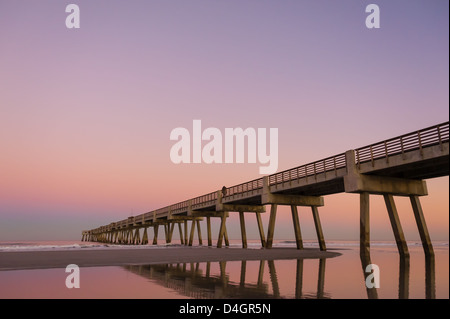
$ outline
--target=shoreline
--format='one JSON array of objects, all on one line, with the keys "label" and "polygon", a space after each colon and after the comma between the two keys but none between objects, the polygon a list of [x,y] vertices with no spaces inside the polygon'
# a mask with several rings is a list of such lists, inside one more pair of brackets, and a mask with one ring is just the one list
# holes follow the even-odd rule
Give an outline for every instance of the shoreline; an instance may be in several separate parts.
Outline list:
[{"label": "shoreline", "polygon": [[317,248],[306,248],[299,250],[291,248],[254,249],[232,248],[220,248],[200,246],[193,247],[166,247],[158,249],[109,249],[75,250],[40,251],[18,251],[0,252],[0,271],[15,270],[59,268],[64,268],[70,264],[75,264],[81,267],[95,267],[173,263],[230,261],[251,260],[308,259],[333,258],[342,254],[331,250],[339,250],[337,249],[330,249],[327,251],[321,251]]}]

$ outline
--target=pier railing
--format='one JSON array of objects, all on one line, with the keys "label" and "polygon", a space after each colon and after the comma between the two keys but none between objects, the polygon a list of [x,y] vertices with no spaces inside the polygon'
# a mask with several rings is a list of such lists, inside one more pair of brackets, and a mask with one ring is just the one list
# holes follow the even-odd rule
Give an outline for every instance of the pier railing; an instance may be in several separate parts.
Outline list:
[{"label": "pier railing", "polygon": [[191,200],[191,206],[195,208],[196,207],[207,204],[213,205],[216,203],[218,196],[217,191],[196,197]]},{"label": "pier railing", "polygon": [[258,190],[263,188],[263,178],[258,178],[258,179],[232,186],[227,188],[225,197],[226,196],[232,196],[242,194],[247,192],[252,191]]},{"label": "pier railing", "polygon": [[269,176],[269,186],[276,185],[301,179],[315,178],[319,174],[324,173],[326,178],[326,174],[333,174],[337,177],[337,170],[346,167],[346,162],[345,153],[344,153],[330,157],[311,163],[299,166],[295,168],[286,170]]},{"label": "pier railing", "polygon": [[404,154],[407,152],[417,150],[421,150],[425,147],[436,145],[443,145],[443,143],[449,141],[449,121],[441,124],[430,127],[417,131],[366,146],[359,148],[355,150],[356,164],[359,165],[366,162],[370,162],[374,163],[375,160],[385,158],[388,160],[390,156]]}]

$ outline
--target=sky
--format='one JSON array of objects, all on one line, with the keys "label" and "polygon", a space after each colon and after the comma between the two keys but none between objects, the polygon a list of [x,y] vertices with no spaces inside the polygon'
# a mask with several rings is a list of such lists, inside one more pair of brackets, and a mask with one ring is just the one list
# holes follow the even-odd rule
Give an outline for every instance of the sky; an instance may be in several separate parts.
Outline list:
[{"label": "sky", "polygon": [[[174,143],[169,137],[173,129],[183,127],[192,132],[193,120],[201,120],[203,128],[278,128],[278,171],[294,167],[449,120],[449,2],[442,0],[350,1],[250,0],[130,1],[120,0],[26,1],[0,0],[0,240],[80,240],[82,231],[139,214],[260,177],[258,163],[173,164],[169,152]],[[325,206],[319,209],[325,239],[359,239],[359,197],[353,193],[325,196]],[[432,240],[448,240],[449,211],[448,176],[427,181],[429,196],[420,198]],[[371,227],[373,240],[394,240],[382,198],[374,196],[372,202]],[[409,203],[405,198],[398,198],[398,207],[406,238],[416,241],[419,237]],[[274,238],[294,238],[289,209],[280,208]],[[365,8],[372,2],[380,7],[380,29],[367,29]],[[65,8],[71,2],[80,7],[80,28],[67,29]],[[304,238],[315,239],[311,213],[305,208],[300,208],[300,218]],[[229,235],[239,238],[238,218],[232,215],[229,222]],[[248,237],[258,238],[254,219],[248,215]],[[267,228],[268,214],[264,214],[263,220]]]}]

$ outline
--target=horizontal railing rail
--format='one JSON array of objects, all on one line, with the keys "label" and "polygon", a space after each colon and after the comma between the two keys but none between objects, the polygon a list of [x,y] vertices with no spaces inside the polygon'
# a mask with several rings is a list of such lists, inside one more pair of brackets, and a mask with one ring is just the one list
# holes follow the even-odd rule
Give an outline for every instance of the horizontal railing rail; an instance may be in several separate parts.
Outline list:
[{"label": "horizontal railing rail", "polygon": [[449,121],[441,124],[430,127],[414,132],[403,135],[356,149],[355,152],[355,159],[358,166],[362,163],[369,162],[374,163],[374,160],[385,158],[387,159],[391,156],[396,155],[403,154],[410,151],[421,150],[425,147],[436,145],[441,145],[444,143],[449,141]]},{"label": "horizontal railing rail", "polygon": [[290,182],[301,179],[307,179],[311,177],[317,177],[318,174],[325,173],[334,172],[335,176],[337,174],[337,170],[346,167],[346,160],[345,153],[344,153],[330,157],[311,163],[299,166],[295,168],[286,170],[269,176],[269,185],[271,186],[285,183]]},{"label": "horizontal railing rail", "polygon": [[188,210],[189,206],[189,202],[190,201],[186,200],[170,206],[171,211],[174,212],[172,211]]},{"label": "horizontal railing rail", "polygon": [[226,193],[225,191],[224,197],[232,196],[245,193],[248,192],[258,190],[263,188],[263,178],[259,178],[254,180],[236,185],[226,188]]},{"label": "horizontal railing rail", "polygon": [[156,212],[155,214],[157,219],[158,218],[162,216],[160,215],[166,215],[169,211],[169,207],[165,207],[158,209],[154,212]]},{"label": "horizontal railing rail", "polygon": [[217,201],[218,195],[217,196],[217,191],[200,196],[196,197],[191,200],[191,205],[194,206],[198,206],[203,204],[210,203],[216,201]]}]

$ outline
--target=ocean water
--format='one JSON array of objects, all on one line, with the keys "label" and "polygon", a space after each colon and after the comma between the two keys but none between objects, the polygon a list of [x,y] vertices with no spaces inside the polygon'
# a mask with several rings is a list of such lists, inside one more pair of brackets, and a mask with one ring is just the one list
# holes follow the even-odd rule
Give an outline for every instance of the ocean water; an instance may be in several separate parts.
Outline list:
[{"label": "ocean water", "polygon": [[[161,264],[157,265],[138,265],[99,267],[80,267],[80,288],[66,288],[66,280],[69,274],[62,268],[26,270],[0,270],[0,299],[19,298],[114,298],[153,299],[295,299],[364,299],[368,298],[391,299],[449,299],[449,251],[448,242],[433,242],[435,254],[433,259],[426,259],[420,242],[409,242],[410,259],[400,259],[395,242],[371,242],[371,263],[379,267],[379,288],[367,288],[366,283],[367,273],[359,255],[359,241],[327,241],[327,249],[341,253],[338,257],[317,259],[241,261]],[[75,242],[0,242],[0,251],[53,250],[105,249],[165,249],[166,245],[161,242],[158,246],[127,246],[73,241]],[[295,247],[295,241],[276,241],[274,247]],[[249,241],[249,249],[260,249],[259,241]],[[305,241],[305,247],[317,247],[317,243]],[[240,246],[239,241],[231,241],[231,248]]]}]

